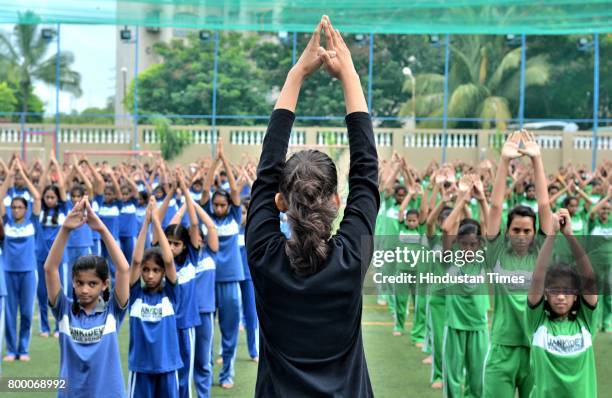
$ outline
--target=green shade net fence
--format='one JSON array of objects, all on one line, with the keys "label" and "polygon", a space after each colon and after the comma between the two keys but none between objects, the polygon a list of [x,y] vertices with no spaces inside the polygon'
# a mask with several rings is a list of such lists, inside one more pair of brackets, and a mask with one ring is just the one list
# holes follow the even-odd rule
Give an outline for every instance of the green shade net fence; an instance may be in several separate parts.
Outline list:
[{"label": "green shade net fence", "polygon": [[236,0],[35,0],[0,0],[0,23],[38,23],[140,25],[155,27],[195,28],[204,29],[307,32],[312,30],[323,13],[329,15],[335,25],[344,32],[365,33],[421,34],[432,33],[470,34],[506,34],[510,33],[541,34],[572,34],[579,33],[612,32],[612,0],[382,0],[310,0],[306,1],[260,0],[241,1]]}]

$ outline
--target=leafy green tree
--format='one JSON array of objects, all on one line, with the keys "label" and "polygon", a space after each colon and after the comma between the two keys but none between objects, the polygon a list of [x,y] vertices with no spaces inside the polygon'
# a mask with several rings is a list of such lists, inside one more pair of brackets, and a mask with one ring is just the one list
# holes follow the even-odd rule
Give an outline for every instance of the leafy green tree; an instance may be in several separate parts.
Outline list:
[{"label": "leafy green tree", "polygon": [[[20,110],[25,113],[33,110],[30,101],[30,97],[33,90],[33,82],[38,81],[51,85],[56,84],[56,60],[59,56],[60,70],[60,89],[67,91],[77,96],[81,96],[80,81],[80,74],[69,67],[75,61],[71,52],[63,52],[46,57],[46,54],[51,43],[42,38],[38,24],[18,24],[14,27],[12,36],[0,31],[0,57],[2,61],[4,70],[16,81],[21,97]],[[37,18],[32,12],[28,12],[22,17],[28,20]]]},{"label": "leafy green tree", "polygon": [[[448,113],[449,117],[460,118],[476,117],[495,120],[495,125],[502,129],[506,128],[503,119],[511,118],[518,107],[521,49],[517,48],[507,50],[504,36],[453,36],[454,42],[451,46],[451,57],[449,75],[449,90]],[[444,75],[437,73],[422,73],[416,75],[416,93],[412,93],[411,81],[405,81],[404,90],[412,96],[402,107],[399,114],[403,116],[412,114],[413,105],[416,107],[417,117],[441,117],[443,113]],[[551,67],[545,55],[528,56],[525,68],[525,88],[543,85],[549,80]],[[427,121],[420,124],[427,127],[441,127],[442,121]],[[488,129],[491,125],[490,121],[483,121],[480,126]],[[449,126],[470,125],[465,123],[449,122]]]},{"label": "leafy green tree", "polygon": [[[212,111],[212,88],[213,82],[214,44],[212,40],[203,42],[195,35],[189,35],[186,40],[174,40],[170,43],[159,43],[154,46],[155,52],[163,57],[164,62],[150,67],[138,76],[139,106],[143,114],[192,115],[210,115]],[[250,59],[250,55],[257,40],[257,36],[249,36],[234,32],[222,34],[220,41],[217,90],[217,115],[260,115],[269,113],[270,105],[266,98],[269,88],[264,86],[260,71]],[[125,106],[130,110],[133,105],[134,83],[132,82],[125,100]],[[176,123],[203,123],[196,119],[177,119]],[[218,124],[235,123],[235,121],[219,119]]]},{"label": "leafy green tree", "polygon": [[[11,113],[15,111],[16,103],[17,105],[17,100],[12,89],[9,87],[7,82],[0,82],[0,113]],[[6,115],[0,115],[0,119],[6,119]]]}]

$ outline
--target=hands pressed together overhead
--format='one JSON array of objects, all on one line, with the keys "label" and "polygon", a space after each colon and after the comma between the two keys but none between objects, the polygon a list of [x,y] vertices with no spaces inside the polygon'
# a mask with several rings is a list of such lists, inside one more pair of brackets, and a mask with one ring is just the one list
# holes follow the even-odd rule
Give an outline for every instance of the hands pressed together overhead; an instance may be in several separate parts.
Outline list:
[{"label": "hands pressed together overhead", "polygon": [[[329,74],[333,77],[341,80],[350,75],[356,73],[352,60],[350,52],[339,31],[333,27],[329,18],[325,14],[315,29],[307,46],[294,67],[304,78],[317,70],[323,65]],[[321,33],[324,32],[326,48],[321,45]]]}]

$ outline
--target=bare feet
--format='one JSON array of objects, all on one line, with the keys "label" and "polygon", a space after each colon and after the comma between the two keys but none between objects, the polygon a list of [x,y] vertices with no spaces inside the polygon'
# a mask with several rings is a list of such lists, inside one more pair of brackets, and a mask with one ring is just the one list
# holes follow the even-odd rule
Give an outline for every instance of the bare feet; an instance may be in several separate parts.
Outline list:
[{"label": "bare feet", "polygon": [[402,335],[402,333],[398,331],[393,331],[393,336],[398,337]]},{"label": "bare feet", "polygon": [[215,363],[218,365],[222,365],[223,363],[223,359],[220,355],[216,360]]},{"label": "bare feet", "polygon": [[234,384],[232,383],[222,383],[221,386],[221,388],[226,389],[230,389],[234,387]]},{"label": "bare feet", "polygon": [[54,332],[53,337],[55,338],[59,338],[59,332]]},{"label": "bare feet", "polygon": [[431,388],[434,389],[442,389],[443,387],[443,383],[441,381],[437,381],[437,382],[432,383]]},{"label": "bare feet", "polygon": [[252,357],[251,360],[256,363],[259,363],[259,357]]},{"label": "bare feet", "polygon": [[49,333],[47,332],[43,332],[39,333],[39,336],[44,338],[48,338],[49,337]]},{"label": "bare feet", "polygon": [[386,306],[387,304],[388,303],[384,300],[381,299],[377,300],[377,305],[382,306]]},{"label": "bare feet", "polygon": [[431,355],[427,357],[422,360],[422,363],[425,364],[432,364],[433,360],[433,358]]},{"label": "bare feet", "polygon": [[422,348],[424,347],[424,343],[422,342],[419,342],[415,343],[415,346],[418,348]]},{"label": "bare feet", "polygon": [[19,357],[19,361],[24,362],[29,362],[31,359],[29,355],[20,355]]},{"label": "bare feet", "polygon": [[14,355],[6,355],[3,359],[4,362],[14,362],[16,358]]}]

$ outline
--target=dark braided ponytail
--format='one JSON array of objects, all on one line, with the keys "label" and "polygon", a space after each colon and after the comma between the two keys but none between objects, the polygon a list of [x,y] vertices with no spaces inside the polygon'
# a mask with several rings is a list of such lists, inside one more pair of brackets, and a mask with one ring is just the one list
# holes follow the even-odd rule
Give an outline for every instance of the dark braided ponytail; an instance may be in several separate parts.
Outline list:
[{"label": "dark braided ponytail", "polygon": [[331,238],[332,224],[338,213],[338,209],[331,201],[332,196],[337,193],[337,173],[335,164],[329,156],[317,150],[306,150],[295,153],[286,163],[280,178],[279,189],[288,207],[287,215],[292,232],[291,237],[286,244],[286,253],[295,272],[301,276],[308,276],[317,272],[327,257],[329,250],[327,241]]}]

